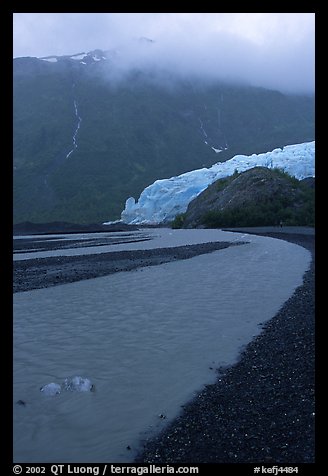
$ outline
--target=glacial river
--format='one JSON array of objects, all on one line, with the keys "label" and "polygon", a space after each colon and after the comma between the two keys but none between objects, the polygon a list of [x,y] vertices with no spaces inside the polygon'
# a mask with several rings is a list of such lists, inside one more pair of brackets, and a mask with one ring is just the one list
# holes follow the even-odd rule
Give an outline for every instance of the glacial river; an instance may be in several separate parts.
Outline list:
[{"label": "glacial river", "polygon": [[[243,240],[249,243],[189,259],[83,281],[14,294],[14,462],[87,463],[132,462],[144,439],[154,434],[180,413],[181,407],[206,385],[214,382],[217,376],[215,368],[235,363],[243,347],[261,332],[261,324],[272,318],[302,280],[311,260],[310,252],[301,247],[281,240],[238,233],[216,231],[216,239],[226,241]],[[40,392],[41,386],[51,382],[60,383],[72,376],[88,377],[96,387],[94,392],[63,392],[53,397]],[[194,230],[173,233],[167,230],[153,230],[149,232],[160,241],[172,238],[172,243],[189,243],[187,239],[196,240]],[[153,246],[155,238],[145,242],[122,244],[123,248]],[[198,240],[203,240],[209,230],[197,230]],[[25,405],[16,404],[18,400],[25,401]]]}]

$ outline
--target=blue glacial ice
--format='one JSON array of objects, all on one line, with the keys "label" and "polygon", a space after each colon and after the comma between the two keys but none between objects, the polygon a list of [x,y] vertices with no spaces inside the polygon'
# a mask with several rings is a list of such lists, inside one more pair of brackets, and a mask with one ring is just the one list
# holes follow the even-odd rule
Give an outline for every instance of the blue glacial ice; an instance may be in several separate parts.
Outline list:
[{"label": "blue glacial ice", "polygon": [[70,377],[66,378],[62,384],[52,382],[44,385],[39,389],[44,395],[49,396],[53,396],[58,395],[64,390],[75,392],[85,392],[94,391],[94,386],[88,378],[79,376]]},{"label": "blue glacial ice", "polygon": [[57,395],[61,393],[61,385],[53,382],[51,382],[41,387],[40,390],[44,395],[49,396],[53,396]]},{"label": "blue glacial ice", "polygon": [[257,166],[272,168],[278,168],[284,171],[300,180],[309,177],[315,177],[315,141],[287,146],[266,153],[247,155],[237,155],[225,162],[218,162],[211,167],[194,170],[171,178],[158,180],[143,190],[137,202],[133,197],[128,198],[121,216],[121,221],[128,224],[155,224],[172,221],[177,214],[186,212],[189,203],[212,183],[221,178],[232,175],[235,171],[242,172]]}]

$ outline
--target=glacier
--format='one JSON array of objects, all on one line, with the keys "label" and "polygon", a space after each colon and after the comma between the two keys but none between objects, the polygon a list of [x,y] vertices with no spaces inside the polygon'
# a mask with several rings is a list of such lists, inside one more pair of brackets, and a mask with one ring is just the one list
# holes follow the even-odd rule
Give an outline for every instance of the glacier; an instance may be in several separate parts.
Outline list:
[{"label": "glacier", "polygon": [[94,386],[89,379],[84,377],[78,376],[70,377],[64,379],[63,384],[60,384],[52,382],[41,387],[40,390],[44,395],[49,396],[55,396],[60,394],[63,389],[66,390],[80,392],[84,392],[95,391]]},{"label": "glacier", "polygon": [[[127,224],[157,224],[169,222],[174,219],[176,215],[186,211],[189,203],[212,183],[217,180],[232,175],[235,171],[242,172],[257,166],[280,169],[300,180],[309,177],[315,177],[315,141],[300,144],[288,145],[282,148],[277,148],[270,152],[249,155],[237,155],[225,162],[219,162],[208,168],[197,169],[171,178],[157,180],[143,190],[137,202],[132,196],[126,200],[125,208],[122,212],[120,221]],[[109,224],[114,222],[105,222]]]}]

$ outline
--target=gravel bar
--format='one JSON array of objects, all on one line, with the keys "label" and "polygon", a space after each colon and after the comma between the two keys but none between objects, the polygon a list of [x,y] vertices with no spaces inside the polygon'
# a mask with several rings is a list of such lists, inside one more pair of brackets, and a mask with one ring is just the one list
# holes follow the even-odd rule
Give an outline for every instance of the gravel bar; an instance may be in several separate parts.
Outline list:
[{"label": "gravel bar", "polygon": [[167,262],[190,258],[199,255],[246,243],[245,241],[236,241],[234,242],[212,242],[193,245],[189,245],[172,248],[111,252],[88,255],[66,256],[18,260],[13,262],[13,293],[36,289],[88,279],[107,275],[121,271],[130,271],[137,268],[162,264]]},{"label": "gravel bar", "polygon": [[280,238],[303,246],[312,252],[312,265],[303,278],[303,283],[285,303],[277,314],[263,326],[263,331],[246,347],[237,364],[228,368],[217,369],[218,377],[215,384],[207,385],[193,400],[183,407],[179,416],[156,437],[144,443],[144,450],[135,458],[135,463],[175,464],[228,463],[263,463],[298,464],[315,462],[315,404],[314,389],[315,367],[314,357],[315,353],[314,324],[315,311],[314,294],[314,235],[275,233],[255,233],[262,235]]}]

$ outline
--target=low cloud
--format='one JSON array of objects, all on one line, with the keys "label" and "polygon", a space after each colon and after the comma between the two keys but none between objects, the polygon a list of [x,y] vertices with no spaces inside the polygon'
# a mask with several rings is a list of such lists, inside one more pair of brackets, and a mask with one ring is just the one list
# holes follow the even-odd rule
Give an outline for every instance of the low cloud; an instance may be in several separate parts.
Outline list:
[{"label": "low cloud", "polygon": [[294,93],[314,93],[314,66],[315,34],[314,13],[158,13],[15,13],[14,18],[14,56],[38,56],[72,54],[95,49],[112,50],[117,52],[118,69],[123,73],[135,68],[154,68],[167,71],[181,76],[239,81],[249,84]]}]

